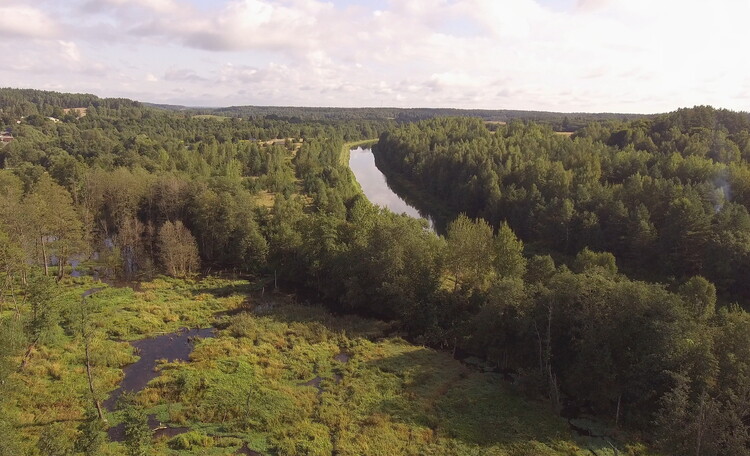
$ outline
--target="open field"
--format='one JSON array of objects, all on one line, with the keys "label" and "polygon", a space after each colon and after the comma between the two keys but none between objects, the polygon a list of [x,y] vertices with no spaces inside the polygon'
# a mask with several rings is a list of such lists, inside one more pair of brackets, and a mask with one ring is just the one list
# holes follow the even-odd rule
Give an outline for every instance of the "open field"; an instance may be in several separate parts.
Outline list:
[{"label": "open field", "polygon": [[197,114],[199,115],[194,115],[191,117],[198,119],[208,119],[221,121],[225,121],[229,118],[225,116],[214,115],[210,114]]}]

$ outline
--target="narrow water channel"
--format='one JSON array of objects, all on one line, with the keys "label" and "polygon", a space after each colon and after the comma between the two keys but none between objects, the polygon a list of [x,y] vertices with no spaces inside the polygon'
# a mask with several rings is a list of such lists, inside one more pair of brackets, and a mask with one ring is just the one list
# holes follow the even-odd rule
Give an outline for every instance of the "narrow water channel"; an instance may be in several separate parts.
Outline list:
[{"label": "narrow water channel", "polygon": [[365,149],[358,147],[355,149],[351,149],[350,154],[349,165],[368,200],[374,204],[388,209],[397,214],[404,214],[416,218],[424,218],[428,221],[430,228],[434,230],[434,223],[431,217],[427,214],[423,213],[408,203],[395,192],[389,185],[385,175],[376,167],[374,156],[370,148]]},{"label": "narrow water channel", "polygon": [[197,329],[184,328],[178,332],[160,335],[155,337],[143,339],[131,342],[132,346],[136,349],[140,358],[134,363],[124,367],[124,377],[120,384],[119,388],[112,392],[110,396],[104,403],[105,408],[111,411],[115,409],[117,401],[123,392],[138,392],[145,388],[150,381],[156,377],[159,373],[155,370],[158,360],[165,360],[169,362],[180,360],[187,361],[193,348],[193,342],[198,339],[215,336],[213,328]]},{"label": "narrow water channel", "polygon": [[[123,392],[138,392],[145,388],[150,380],[156,377],[158,373],[155,369],[159,360],[174,361],[180,360],[187,361],[193,348],[193,342],[198,339],[215,336],[213,328],[197,329],[185,328],[177,332],[131,342],[140,357],[138,361],[124,368],[124,376],[119,388],[112,392],[110,396],[103,404],[107,410],[113,411],[117,405],[117,401]],[[149,428],[154,431],[154,437],[163,437],[170,438],[191,430],[186,427],[166,427],[153,415],[149,415],[148,420]],[[125,423],[121,423],[108,429],[109,440],[121,442],[125,440]],[[93,289],[86,292],[94,292],[99,289]]]}]

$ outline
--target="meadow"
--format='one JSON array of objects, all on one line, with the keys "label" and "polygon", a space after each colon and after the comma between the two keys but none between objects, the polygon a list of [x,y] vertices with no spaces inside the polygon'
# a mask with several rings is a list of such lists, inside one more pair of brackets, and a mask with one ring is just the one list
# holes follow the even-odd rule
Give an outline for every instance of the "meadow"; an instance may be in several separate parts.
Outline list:
[{"label": "meadow", "polygon": [[[111,287],[88,278],[66,279],[59,297],[63,324],[87,289],[102,288],[87,298],[95,304],[95,342],[92,346],[92,366],[96,395],[103,401],[121,382],[123,369],[140,356],[129,342],[176,332],[183,328],[215,328],[214,337],[196,340],[189,360],[157,362],[158,375],[134,397],[137,406],[155,430],[146,454],[169,455],[271,454],[276,455],[583,455],[594,449],[597,454],[608,454],[609,443],[589,438],[574,438],[567,421],[556,416],[546,402],[529,399],[502,376],[457,361],[448,353],[409,343],[397,335],[395,326],[383,321],[331,314],[321,307],[296,302],[295,296],[260,291],[262,285],[246,281],[209,278],[197,281],[160,278],[131,287]],[[16,405],[7,411],[16,415],[29,454],[73,454],[88,400],[82,339],[60,329],[55,336],[32,351],[24,369],[10,378],[25,387],[12,389]],[[104,456],[134,454],[126,442],[107,442],[97,451]],[[123,419],[123,411],[106,410],[107,426],[116,427]],[[628,454],[645,454],[638,446],[632,446]]]}]

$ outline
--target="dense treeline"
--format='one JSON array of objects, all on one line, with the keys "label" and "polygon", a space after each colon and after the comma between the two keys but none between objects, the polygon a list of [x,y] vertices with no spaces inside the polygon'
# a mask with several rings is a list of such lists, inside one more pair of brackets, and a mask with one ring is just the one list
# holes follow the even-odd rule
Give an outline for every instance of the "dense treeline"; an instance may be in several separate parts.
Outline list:
[{"label": "dense treeline", "polygon": [[638,121],[631,123],[593,124],[576,133],[572,140],[534,124],[513,123],[492,134],[479,121],[456,119],[438,119],[413,124],[383,134],[375,153],[385,166],[445,202],[456,211],[487,219],[495,227],[505,220],[523,240],[537,248],[571,256],[585,247],[612,252],[626,271],[638,272],[638,276],[680,281],[695,275],[703,275],[716,284],[722,297],[748,305],[750,294],[746,277],[750,269],[749,164],[750,150],[748,116],[704,107],[663,116],[651,121]]},{"label": "dense treeline", "polygon": [[[272,201],[273,194],[290,195],[304,189],[320,206],[342,213],[342,198],[329,190],[341,180],[348,183],[349,175],[337,168],[343,139],[376,136],[381,124],[356,122],[295,124],[269,119],[221,120],[190,117],[145,107],[136,102],[98,99],[90,96],[3,89],[0,93],[3,124],[12,131],[15,140],[0,149],[0,162],[8,171],[3,175],[7,222],[26,246],[27,258],[46,268],[52,257],[67,259],[57,248],[47,253],[46,243],[63,244],[58,227],[72,227],[71,223],[45,221],[49,229],[39,228],[41,221],[60,208],[80,217],[74,237],[80,246],[66,249],[71,253],[84,251],[79,244],[87,240],[91,250],[99,252],[102,245],[110,244],[112,270],[133,279],[140,272],[149,274],[162,256],[159,251],[160,228],[166,223],[181,223],[194,234],[204,266],[254,271],[262,267],[267,247],[258,227],[259,207]],[[65,114],[54,117],[60,109],[81,104],[88,108],[85,115]],[[323,142],[334,147],[323,152]],[[31,220],[34,213],[40,221]]]},{"label": "dense treeline", "polygon": [[[422,184],[416,170],[434,163],[430,191],[439,196],[444,179],[458,185],[450,201],[473,216],[484,215],[492,224],[462,216],[451,223],[445,236],[436,236],[420,221],[373,207],[359,192],[342,157],[342,147],[360,122],[338,124],[261,119],[202,119],[127,103],[92,101],[86,115],[55,122],[39,110],[42,102],[64,106],[65,94],[9,92],[19,99],[0,106],[6,114],[38,95],[23,116],[8,123],[17,139],[0,150],[5,169],[0,174],[0,267],[3,273],[2,298],[15,307],[3,324],[22,324],[19,339],[0,341],[0,389],[8,387],[16,362],[29,347],[45,343],[58,325],[52,275],[65,276],[65,259],[95,251],[111,271],[126,278],[147,277],[160,271],[176,276],[193,274],[199,267],[258,273],[338,311],[359,313],[395,321],[417,342],[475,354],[498,368],[515,372],[520,389],[532,395],[544,394],[560,409],[571,401],[616,426],[639,429],[672,454],[748,454],[747,404],[750,397],[750,316],[735,306],[718,306],[715,285],[686,268],[669,286],[635,280],[619,273],[614,255],[602,251],[611,233],[604,231],[589,244],[570,219],[552,217],[560,207],[579,218],[583,202],[621,203],[625,219],[649,212],[644,229],[658,234],[656,216],[667,216],[639,199],[647,190],[626,192],[627,170],[644,153],[642,180],[676,187],[686,202],[703,186],[674,176],[656,175],[669,169],[659,152],[603,144],[597,133],[636,124],[592,125],[572,140],[558,137],[545,127],[512,123],[491,134],[480,120],[438,119],[396,129],[382,135],[378,153],[395,169],[399,152],[409,157],[397,169]],[[725,213],[728,226],[748,215],[744,205],[724,198],[700,203],[721,203],[712,218]],[[13,414],[0,417],[0,444],[14,447]],[[564,253],[565,265],[548,255],[525,255],[523,241]],[[658,254],[656,238],[648,238],[642,252]],[[481,161],[474,179],[463,156]],[[492,144],[503,148],[497,162],[486,153]],[[629,226],[620,239],[627,247],[636,233]],[[494,173],[495,193],[482,193]],[[713,162],[730,169],[744,162]],[[722,293],[736,293],[735,288],[719,283]],[[456,161],[443,167],[440,152]],[[527,218],[517,200],[529,204]],[[730,253],[744,262],[738,246]],[[671,239],[686,242],[679,231]],[[682,260],[676,249],[670,261]],[[739,144],[726,133],[727,144]],[[614,169],[624,174],[618,184]],[[704,262],[702,250],[693,257]],[[596,206],[584,206],[594,215]]]},{"label": "dense treeline", "polygon": [[[486,327],[491,334],[473,349],[503,350],[502,356],[519,356],[527,346],[527,358],[518,360],[520,366],[531,367],[528,347],[539,348],[539,372],[546,372],[551,385],[558,380],[562,391],[587,401],[602,412],[617,415],[645,429],[658,422],[663,444],[678,454],[748,454],[747,405],[749,382],[744,362],[736,356],[749,348],[748,314],[734,304],[717,305],[715,282],[724,303],[735,301],[748,306],[747,272],[750,260],[750,218],[748,214],[748,116],[701,106],[634,123],[592,124],[569,139],[536,124],[512,123],[493,134],[479,121],[464,119],[434,119],[385,132],[376,147],[376,156],[386,168],[446,203],[450,208],[485,219],[501,232],[508,225],[537,252],[548,251],[569,265],[556,270],[550,257],[531,258],[524,286],[479,301],[496,312],[507,302],[518,302],[498,320],[478,309],[479,323],[464,337],[476,341],[479,328]],[[616,273],[615,257],[632,276],[662,279],[666,285],[632,281]],[[532,321],[519,319],[518,311],[531,300]]]},{"label": "dense treeline", "polygon": [[[570,268],[556,265],[550,256],[523,257],[521,243],[506,224],[495,235],[488,224],[462,217],[450,225],[446,239],[429,233],[419,221],[383,212],[358,199],[349,209],[345,220],[321,213],[305,214],[299,202],[278,200],[270,230],[270,258],[279,270],[279,280],[314,292],[338,311],[351,311],[401,321],[412,336],[426,343],[467,351],[484,358],[499,368],[521,372],[521,383],[530,391],[542,391],[561,408],[569,398],[615,423],[647,430],[675,453],[726,454],[727,448],[740,449],[730,454],[748,454],[747,401],[749,391],[745,354],[750,348],[750,315],[736,307],[717,310],[715,286],[701,277],[693,277],[672,292],[662,285],[630,280],[618,273],[613,255],[583,250]],[[686,438],[696,432],[706,434],[703,443]],[[661,426],[654,432],[651,424],[656,420]]]},{"label": "dense treeline", "polygon": [[308,121],[330,121],[335,123],[343,121],[358,120],[380,121],[391,120],[401,123],[410,122],[437,117],[454,116],[479,118],[491,123],[491,127],[516,119],[539,122],[549,126],[557,131],[573,132],[593,121],[618,120],[629,120],[641,118],[646,116],[637,114],[597,113],[562,113],[535,111],[438,108],[338,108],[312,107],[241,106],[221,108],[191,108],[183,106],[163,105],[152,105],[162,108],[176,111],[197,113],[207,115],[215,115],[237,117],[253,117],[262,116],[267,118],[287,120],[294,123],[300,123]]}]

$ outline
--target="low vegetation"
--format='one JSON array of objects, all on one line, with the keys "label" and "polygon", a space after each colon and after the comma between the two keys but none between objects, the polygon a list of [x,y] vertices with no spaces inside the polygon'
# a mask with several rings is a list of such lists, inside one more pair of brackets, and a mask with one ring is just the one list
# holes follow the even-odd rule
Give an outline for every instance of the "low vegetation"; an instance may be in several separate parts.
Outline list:
[{"label": "low vegetation", "polygon": [[[164,426],[186,428],[176,437],[147,439],[148,454],[231,454],[244,445],[263,454],[310,455],[410,454],[584,455],[586,446],[603,444],[592,440],[575,441],[565,420],[555,417],[546,403],[524,398],[515,387],[495,373],[485,373],[453,359],[449,354],[409,343],[398,337],[386,337],[393,326],[377,320],[332,315],[320,307],[299,305],[283,295],[252,292],[256,284],[211,278],[196,282],[165,278],[140,284],[137,291],[127,288],[106,287],[87,298],[95,302],[96,343],[92,353],[96,391],[101,399],[117,387],[123,368],[139,356],[126,341],[176,331],[181,327],[217,325],[217,337],[198,341],[189,361],[159,362],[159,376],[131,400],[143,418],[152,415]],[[11,374],[7,380],[25,387],[7,391],[14,399],[5,403],[6,416],[13,416],[20,431],[18,443],[26,454],[70,454],[88,434],[82,429],[90,406],[83,364],[83,342],[69,331],[69,322],[64,316],[74,312],[83,291],[102,284],[82,279],[67,281],[58,288],[60,317],[43,347],[33,350],[23,370]],[[130,437],[121,443],[102,441],[95,455],[131,455]],[[127,410],[106,413],[109,426],[134,418]]]}]

